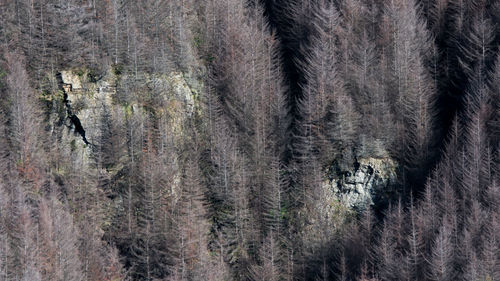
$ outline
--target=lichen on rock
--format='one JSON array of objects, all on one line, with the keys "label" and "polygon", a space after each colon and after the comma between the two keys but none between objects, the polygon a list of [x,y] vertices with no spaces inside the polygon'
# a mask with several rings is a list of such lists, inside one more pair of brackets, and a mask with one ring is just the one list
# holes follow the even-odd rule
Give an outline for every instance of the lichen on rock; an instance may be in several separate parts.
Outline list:
[{"label": "lichen on rock", "polygon": [[195,103],[195,98],[191,89],[188,85],[182,74],[178,72],[173,72],[167,77],[167,81],[171,86],[172,91],[177,99],[184,103],[185,111],[190,117],[194,111]]},{"label": "lichen on rock", "polygon": [[[59,130],[62,141],[70,144],[72,154],[79,155],[78,159],[86,165],[91,165],[93,156],[103,143],[103,138],[110,138],[113,134],[121,133],[126,126],[123,120],[134,120],[131,122],[143,122],[150,117],[155,117],[157,129],[160,133],[163,143],[176,144],[182,143],[184,128],[187,120],[193,117],[195,111],[199,109],[197,93],[201,91],[202,83],[196,82],[187,74],[180,72],[173,72],[162,74],[156,74],[140,73],[139,77],[133,76],[123,73],[118,74],[112,69],[104,73],[100,77],[90,76],[91,70],[74,69],[61,71],[59,83],[61,95],[64,95],[64,111],[65,126],[60,126]],[[178,164],[180,156],[173,151],[167,155],[173,172],[167,193],[175,199],[179,192],[181,183]],[[126,170],[125,166],[114,163],[105,164],[100,172],[105,174],[107,178],[117,178]],[[130,82],[140,80],[137,87],[127,88]],[[83,134],[77,135],[78,125],[84,130]]]},{"label": "lichen on rock", "polygon": [[61,71],[61,74],[63,82],[64,83],[72,86],[73,89],[81,89],[82,87],[82,79],[81,75],[78,75],[75,71],[71,70],[65,70]]},{"label": "lichen on rock", "polygon": [[144,93],[134,93],[138,98],[131,98],[124,107],[117,104],[117,98],[119,79],[126,79],[126,77],[120,77],[110,71],[95,81],[90,81],[85,74],[79,75],[76,70],[66,70],[61,72],[62,84],[67,87],[62,88],[67,96],[67,102],[72,109],[74,114],[78,116],[83,126],[87,132],[87,137],[91,143],[99,137],[100,133],[100,125],[103,116],[108,116],[113,120],[120,119],[114,115],[129,114],[136,111],[143,112],[149,110],[153,110],[160,113],[165,112],[170,120],[172,127],[179,132],[185,119],[191,116],[195,109],[195,105],[196,99],[191,89],[184,78],[182,73],[174,72],[162,75],[144,75],[145,79],[146,91],[149,98],[143,99]]}]

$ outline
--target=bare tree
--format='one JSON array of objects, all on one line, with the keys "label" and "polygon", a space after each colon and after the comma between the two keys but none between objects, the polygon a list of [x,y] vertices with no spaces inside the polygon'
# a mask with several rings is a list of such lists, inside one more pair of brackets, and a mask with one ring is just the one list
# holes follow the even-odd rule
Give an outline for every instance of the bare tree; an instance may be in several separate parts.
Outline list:
[{"label": "bare tree", "polygon": [[35,187],[39,189],[43,181],[42,174],[43,163],[40,156],[43,140],[43,136],[40,131],[41,127],[41,111],[33,90],[30,85],[30,81],[24,65],[24,56],[14,53],[6,53],[6,57],[9,73],[6,78],[8,88],[6,97],[11,102],[8,106],[9,119],[8,136],[11,147],[11,152],[14,155],[13,160],[19,173],[28,180],[34,183]]},{"label": "bare tree", "polygon": [[430,266],[429,278],[432,280],[455,280],[456,274],[453,265],[454,254],[454,250],[453,241],[451,235],[452,230],[449,225],[444,222],[439,231],[434,241],[434,244],[431,256],[429,260]]},{"label": "bare tree", "polygon": [[432,137],[433,104],[436,96],[432,77],[426,66],[426,59],[432,48],[432,43],[424,22],[417,11],[415,1],[387,1],[384,10],[384,32],[387,32],[390,41],[386,43],[391,55],[389,69],[391,86],[387,90],[393,92],[389,98],[395,111],[398,131],[396,137],[397,141],[395,150],[403,166],[401,178],[403,186],[418,185],[423,183],[429,169],[429,164],[432,159],[430,141]]},{"label": "bare tree", "polygon": [[39,246],[44,255],[40,257],[40,265],[43,269],[42,273],[43,279],[52,280],[85,280],[82,269],[82,265],[78,255],[78,236],[71,216],[54,196],[47,199],[42,199],[40,203],[40,223],[39,227],[40,239]]}]

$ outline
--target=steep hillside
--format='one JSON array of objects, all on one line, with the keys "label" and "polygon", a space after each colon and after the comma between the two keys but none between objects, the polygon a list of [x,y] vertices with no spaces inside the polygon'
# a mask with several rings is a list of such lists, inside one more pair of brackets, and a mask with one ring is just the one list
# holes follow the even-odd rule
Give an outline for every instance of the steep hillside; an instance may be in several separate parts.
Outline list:
[{"label": "steep hillside", "polygon": [[499,2],[495,1],[341,0],[139,0],[67,0],[2,0],[0,10],[0,280],[426,280],[500,280],[500,116]]}]

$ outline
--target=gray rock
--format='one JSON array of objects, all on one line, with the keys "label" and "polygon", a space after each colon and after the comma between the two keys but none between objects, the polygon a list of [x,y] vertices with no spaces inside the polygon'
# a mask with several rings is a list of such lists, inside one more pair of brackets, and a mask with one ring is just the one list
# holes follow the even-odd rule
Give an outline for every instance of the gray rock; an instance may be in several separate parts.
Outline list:
[{"label": "gray rock", "polygon": [[[86,133],[89,142],[93,143],[99,139],[101,124],[103,116],[108,116],[112,120],[124,119],[116,115],[124,116],[127,110],[136,113],[143,111],[144,109],[141,105],[135,102],[126,106],[117,104],[115,100],[117,92],[116,83],[117,76],[109,73],[97,81],[93,82],[86,81],[84,74],[80,76],[69,70],[61,72],[62,80],[63,84],[70,86],[64,88],[69,106],[71,107],[72,113],[78,117]],[[146,77],[146,82],[153,88],[158,101],[157,105],[160,112],[168,114],[171,125],[175,128],[177,132],[182,133],[181,127],[184,120],[192,115],[196,107],[196,98],[191,89],[183,77],[182,73],[176,72],[172,72],[166,75],[158,75]]]},{"label": "gray rock", "polygon": [[364,158],[360,159],[354,164],[352,168],[346,171],[337,171],[333,173],[328,173],[328,177],[324,180],[323,185],[324,188],[333,192],[340,201],[349,207],[362,210],[367,206],[374,204],[374,198],[384,192],[396,179],[396,173],[397,165],[394,160],[388,157],[383,157],[379,158]]}]

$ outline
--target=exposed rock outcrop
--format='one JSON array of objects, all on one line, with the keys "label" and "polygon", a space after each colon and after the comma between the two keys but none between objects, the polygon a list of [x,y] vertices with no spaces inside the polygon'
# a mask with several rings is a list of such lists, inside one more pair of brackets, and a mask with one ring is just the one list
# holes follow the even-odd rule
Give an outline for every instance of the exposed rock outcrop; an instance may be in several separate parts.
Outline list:
[{"label": "exposed rock outcrop", "polygon": [[[123,104],[118,97],[118,86],[120,77],[112,73],[108,73],[101,78],[95,81],[91,81],[86,73],[81,71],[66,70],[61,72],[63,87],[66,97],[66,101],[71,109],[71,114],[77,117],[85,131],[88,142],[92,144],[96,142],[101,134],[103,118],[110,118],[112,120],[118,120],[117,115],[143,112],[153,107],[162,113],[168,114],[168,119],[179,134],[180,128],[184,120],[192,115],[195,110],[196,91],[192,90],[184,78],[182,73],[177,72],[173,72],[167,75],[158,75],[145,77],[147,87],[145,91],[150,91],[149,95],[153,98],[149,100],[141,97],[130,99],[132,101]],[[71,119],[72,116],[67,116]]]},{"label": "exposed rock outcrop", "polygon": [[[79,149],[83,155],[89,155],[88,144],[98,144],[103,128],[103,122],[113,122],[126,119],[125,115],[143,116],[152,111],[163,121],[174,143],[182,134],[184,121],[198,111],[198,93],[202,86],[198,80],[189,78],[183,73],[177,72],[161,75],[147,75],[143,77],[145,87],[138,92],[128,94],[133,97],[124,98],[120,84],[126,78],[110,71],[96,79],[90,79],[91,75],[84,70],[68,70],[61,72],[62,88],[68,108],[68,119],[71,120],[74,131],[78,130],[77,126],[84,130],[82,136],[84,141],[79,145],[74,136],[66,135],[68,142],[72,142],[73,149]],[[323,184],[323,196],[327,203],[321,212],[333,217],[339,216],[339,210],[347,211],[342,208],[361,210],[379,200],[396,180],[397,163],[379,148],[365,153],[354,162],[345,160],[340,163],[335,162],[326,169]]]},{"label": "exposed rock outcrop", "polygon": [[[144,124],[148,123],[149,117],[154,117],[156,129],[160,132],[165,143],[175,144],[182,143],[185,122],[198,110],[198,93],[203,85],[187,74],[177,72],[151,75],[147,74],[142,74],[140,83],[133,89],[127,88],[128,79],[136,79],[110,71],[97,78],[90,74],[90,70],[62,70],[60,78],[60,90],[57,95],[64,95],[63,105],[64,109],[54,113],[52,119],[59,120],[55,115],[62,115],[66,126],[53,126],[63,143],[68,143],[72,154],[79,156],[75,158],[89,166],[94,162],[92,157],[98,152],[103,143],[103,138],[111,138],[116,134],[126,134],[127,122],[135,122],[137,128],[144,128]],[[127,167],[123,167],[118,161],[104,162],[101,171],[103,178],[114,179],[119,178],[123,173],[127,173]],[[173,172],[170,191],[174,196],[180,188],[180,174],[177,173],[180,156],[174,150],[168,155],[171,168]],[[117,155],[125,155],[124,148],[112,143]]]},{"label": "exposed rock outcrop", "polygon": [[362,210],[367,206],[371,205],[381,197],[383,197],[385,193],[396,180],[396,175],[397,163],[389,157],[384,157],[376,158],[369,157],[359,159],[355,162],[352,168],[348,170],[340,170],[337,165],[332,165],[327,172],[327,177],[323,183],[324,188],[333,192],[339,200],[349,207]]}]

